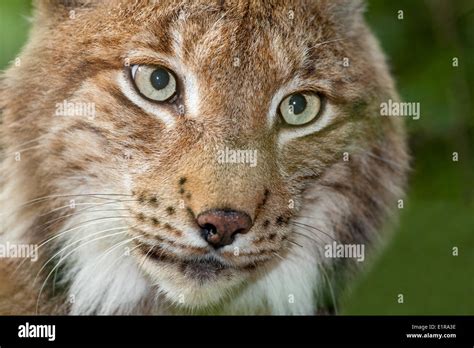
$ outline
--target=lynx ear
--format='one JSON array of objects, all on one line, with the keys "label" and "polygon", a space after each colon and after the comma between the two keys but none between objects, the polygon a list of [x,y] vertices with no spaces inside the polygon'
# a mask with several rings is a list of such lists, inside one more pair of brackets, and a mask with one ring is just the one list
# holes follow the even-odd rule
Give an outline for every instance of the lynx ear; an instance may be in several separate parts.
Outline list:
[{"label": "lynx ear", "polygon": [[333,23],[335,23],[339,29],[345,31],[348,36],[360,24],[363,22],[363,15],[366,9],[366,1],[362,0],[321,0],[319,3],[321,11],[327,15]]}]

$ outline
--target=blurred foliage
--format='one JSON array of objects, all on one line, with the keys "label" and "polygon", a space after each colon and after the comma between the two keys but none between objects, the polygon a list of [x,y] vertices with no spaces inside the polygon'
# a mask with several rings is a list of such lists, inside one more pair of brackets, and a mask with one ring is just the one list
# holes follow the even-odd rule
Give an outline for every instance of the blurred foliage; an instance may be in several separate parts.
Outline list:
[{"label": "blurred foliage", "polygon": [[[386,52],[401,95],[404,101],[421,103],[421,118],[417,120],[407,119],[413,168],[408,195],[394,238],[377,260],[376,264],[345,298],[343,302],[343,313],[350,314],[474,314],[474,111],[473,107],[474,79],[474,3],[469,0],[401,0],[394,2],[369,0],[367,18]],[[453,152],[459,152],[459,162],[452,162]],[[397,301],[398,294],[403,294],[405,302],[400,305]],[[459,256],[452,256],[453,247],[459,247]],[[453,67],[453,57],[458,57],[459,67]],[[398,19],[399,10],[403,10],[403,20]]]},{"label": "blurred foliage", "polygon": [[4,69],[10,61],[14,60],[19,51],[24,44],[27,38],[29,26],[28,19],[31,14],[31,1],[23,0],[0,0],[0,69]]},{"label": "blurred foliage", "polygon": [[[413,163],[413,169],[408,196],[392,241],[365,275],[359,278],[354,288],[346,293],[342,302],[342,314],[474,314],[474,151],[473,147],[474,129],[473,89],[474,83],[474,3],[470,0],[407,0],[389,1],[373,0],[368,3],[366,17],[386,52],[402,98],[408,102],[421,102],[421,119],[415,120],[407,119]],[[13,60],[26,40],[31,5],[29,0],[1,0],[0,5],[0,68],[5,68],[9,61]],[[459,162],[452,162],[452,152],[459,152]],[[452,247],[459,247],[459,257],[452,256]],[[405,302],[401,305],[397,301],[398,294],[403,294]],[[453,68],[452,61],[456,56],[460,65]],[[402,10],[404,19],[397,18]]]}]

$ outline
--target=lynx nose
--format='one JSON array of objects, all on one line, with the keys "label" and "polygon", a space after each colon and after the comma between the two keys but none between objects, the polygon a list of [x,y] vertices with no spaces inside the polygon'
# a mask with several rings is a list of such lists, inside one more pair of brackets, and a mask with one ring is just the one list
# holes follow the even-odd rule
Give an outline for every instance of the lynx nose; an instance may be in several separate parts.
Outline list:
[{"label": "lynx nose", "polygon": [[242,233],[243,234],[249,231],[252,226],[252,221],[248,214],[232,210],[211,210],[200,214],[197,218],[197,223],[201,228],[201,234],[206,241],[216,249],[228,245],[232,243],[236,234]]}]

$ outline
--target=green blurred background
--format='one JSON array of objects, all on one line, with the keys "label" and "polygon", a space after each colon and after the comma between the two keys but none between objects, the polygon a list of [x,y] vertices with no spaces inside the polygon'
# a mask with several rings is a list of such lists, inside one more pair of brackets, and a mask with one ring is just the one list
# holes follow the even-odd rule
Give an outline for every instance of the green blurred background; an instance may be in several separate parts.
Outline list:
[{"label": "green blurred background", "polygon": [[[410,134],[410,145],[413,159],[409,193],[392,241],[367,273],[359,278],[352,290],[345,293],[339,312],[348,314],[474,314],[474,111],[473,107],[474,75],[474,0],[407,0],[389,1],[373,0],[368,2],[367,19],[380,41],[389,58],[390,65],[404,100],[421,103],[421,118],[417,120],[406,119]],[[0,0],[0,69],[4,69],[16,56],[27,38],[31,5],[29,0]],[[453,152],[459,153],[459,162],[452,161]],[[453,57],[458,57],[459,67],[453,67]],[[404,303],[398,303],[398,294],[404,294]],[[459,248],[459,256],[453,256],[453,247]],[[403,11],[403,19],[399,19],[399,10]]]}]

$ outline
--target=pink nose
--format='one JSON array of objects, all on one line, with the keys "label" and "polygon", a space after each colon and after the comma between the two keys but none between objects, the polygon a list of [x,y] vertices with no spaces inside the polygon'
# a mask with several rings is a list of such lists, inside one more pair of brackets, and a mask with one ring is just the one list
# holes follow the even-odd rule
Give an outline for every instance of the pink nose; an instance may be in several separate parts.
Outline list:
[{"label": "pink nose", "polygon": [[230,210],[210,210],[200,214],[197,218],[197,223],[201,228],[201,234],[206,241],[216,249],[220,247],[232,244],[236,234],[243,234],[249,231],[252,226],[252,221],[248,214],[241,212]]}]

